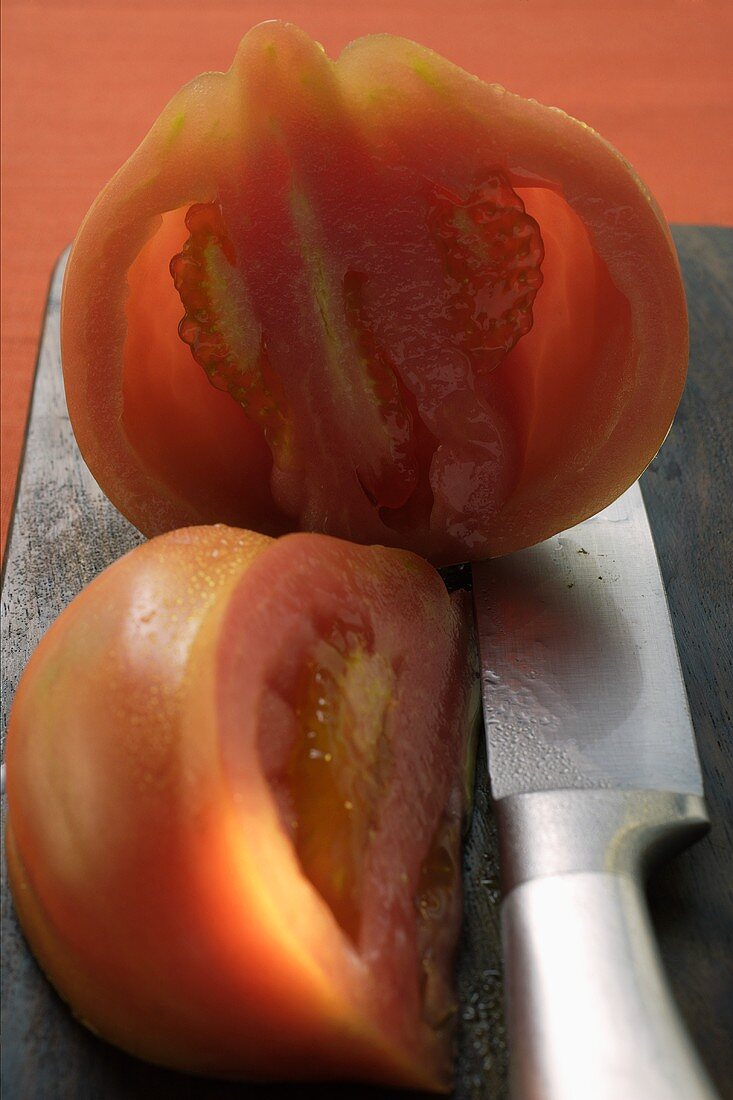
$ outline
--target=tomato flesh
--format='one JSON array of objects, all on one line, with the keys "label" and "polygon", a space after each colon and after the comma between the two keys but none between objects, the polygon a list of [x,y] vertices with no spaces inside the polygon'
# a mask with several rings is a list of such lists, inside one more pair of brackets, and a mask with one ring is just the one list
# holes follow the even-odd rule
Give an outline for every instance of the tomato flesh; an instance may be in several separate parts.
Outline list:
[{"label": "tomato flesh", "polygon": [[446,931],[454,923],[457,904],[456,883],[460,874],[460,865],[456,855],[460,850],[460,818],[455,814],[444,813],[437,826],[429,848],[421,867],[415,902],[417,913],[417,948],[420,961],[420,990],[423,1017],[430,1027],[439,1029],[451,1024],[453,1015],[457,1010],[454,990],[447,976],[446,957],[450,958],[453,949]]},{"label": "tomato flesh", "polygon": [[290,418],[285,397],[275,379],[268,358],[265,339],[252,319],[245,303],[246,290],[236,270],[233,245],[227,236],[219,208],[216,204],[197,204],[186,214],[186,226],[191,234],[182,249],[171,261],[171,273],[186,312],[178,327],[179,334],[214,386],[229,393],[252,419],[261,424],[267,440],[274,454],[287,450]]},{"label": "tomato flesh", "polygon": [[[291,834],[301,867],[331,909],[338,922],[356,946],[360,947],[365,887],[379,894],[379,885],[365,881],[381,813],[395,779],[395,765],[387,720],[399,679],[396,669],[375,649],[367,624],[338,621],[320,638],[298,673],[294,695],[288,698],[281,685],[269,687],[296,717],[289,729],[291,744],[286,754],[281,747],[284,763],[275,764],[269,750],[267,776],[278,801],[283,827]],[[452,1024],[457,1006],[448,967],[453,948],[449,930],[455,928],[459,902],[461,812],[457,801],[441,815],[415,878],[414,909],[403,912],[400,926],[406,942],[416,942],[415,964],[420,972],[419,998],[421,1015],[432,1029]],[[405,869],[393,871],[407,880]],[[271,737],[271,727],[263,735]]]},{"label": "tomato flesh", "polygon": [[433,186],[429,206],[428,221],[444,258],[450,317],[453,322],[453,344],[468,353],[474,372],[483,374],[499,366],[513,346],[532,326],[532,304],[542,281],[540,265],[544,254],[538,224],[525,213],[523,203],[499,172],[463,198],[446,187]]},{"label": "tomato flesh", "polygon": [[[164,249],[170,257],[186,241],[185,209],[167,212],[156,235],[139,251],[127,274],[121,422],[125,437],[156,484],[175,484],[178,479],[185,479],[187,498],[195,508],[211,508],[222,522],[236,524],[240,514],[236,501],[247,497],[252,511],[252,527],[273,536],[287,530],[287,520],[274,505],[269,487],[273,459],[260,425],[252,422],[231,396],[212,385],[181,339],[167,340],[168,329],[175,331],[181,319],[181,301],[160,252]],[[142,488],[136,497],[142,505],[152,490]],[[157,521],[165,526],[159,501],[156,509]],[[147,368],[152,360],[157,365],[153,376]]]}]

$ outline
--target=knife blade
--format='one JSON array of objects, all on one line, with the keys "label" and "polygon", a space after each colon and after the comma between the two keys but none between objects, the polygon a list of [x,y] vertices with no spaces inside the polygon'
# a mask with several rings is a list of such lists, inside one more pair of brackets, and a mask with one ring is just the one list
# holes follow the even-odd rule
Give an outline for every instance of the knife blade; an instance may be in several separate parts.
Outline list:
[{"label": "knife blade", "polygon": [[662,579],[638,483],[601,514],[539,545],[500,560],[475,564],[472,570],[489,772],[497,824],[504,897],[502,908],[512,1095],[520,1100],[708,1100],[716,1095],[685,1031],[666,984],[644,900],[642,878],[654,860],[697,839],[708,827],[700,767]]}]

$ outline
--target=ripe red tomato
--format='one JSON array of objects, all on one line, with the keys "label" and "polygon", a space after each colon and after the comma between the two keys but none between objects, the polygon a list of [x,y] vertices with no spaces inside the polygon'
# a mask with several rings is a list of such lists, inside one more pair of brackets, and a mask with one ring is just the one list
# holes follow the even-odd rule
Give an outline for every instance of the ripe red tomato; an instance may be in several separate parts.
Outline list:
[{"label": "ripe red tomato", "polygon": [[273,534],[295,529],[319,530],[366,543],[403,545],[441,564],[499,554],[533,543],[583,519],[616,498],[649,463],[667,432],[683,386],[687,353],[686,310],[670,233],[651,196],[623,158],[592,130],[564,114],[481,82],[416,44],[381,34],[356,41],[333,62],[302,31],[273,21],[245,35],[230,72],[203,75],[177,93],[142,144],[96,200],[79,233],[70,259],[63,305],[63,357],[69,407],[79,445],[95,476],[115,504],[148,535],[182,524],[220,520]]},{"label": "ripe red tomato", "polygon": [[43,639],[20,682],[11,717],[7,749],[8,861],[14,896],[24,931],[44,970],[80,1019],[104,1037],[147,1060],[207,1074],[275,1078],[355,1077],[414,1087],[443,1089],[450,1078],[454,1011],[451,971],[460,913],[459,847],[468,734],[477,710],[466,609],[424,561],[404,551],[357,547],[324,536],[296,534],[277,541],[221,526],[180,530],[142,545],[104,572],[70,605]]}]

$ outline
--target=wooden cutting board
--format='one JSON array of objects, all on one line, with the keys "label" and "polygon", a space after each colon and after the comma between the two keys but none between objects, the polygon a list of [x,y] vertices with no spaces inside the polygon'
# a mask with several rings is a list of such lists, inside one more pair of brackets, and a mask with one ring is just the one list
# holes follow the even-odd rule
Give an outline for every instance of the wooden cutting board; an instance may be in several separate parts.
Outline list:
[{"label": "wooden cutting board", "polygon": [[[688,294],[692,336],[690,378],[675,426],[662,452],[641,480],[669,599],[702,762],[713,829],[710,836],[663,868],[650,886],[650,902],[664,960],[686,1022],[723,1097],[733,1096],[733,837],[733,491],[733,230],[687,226],[674,229]],[[79,457],[67,417],[61,379],[58,327],[64,256],[52,278],[38,362],[33,402],[2,591],[2,732],[18,679],[41,634],[73,596],[105,566],[143,540],[102,495]],[[293,1100],[300,1098],[382,1100],[404,1094],[357,1086],[235,1084],[199,1079],[149,1066],[106,1045],[76,1023],[35,965],[15,919],[2,862],[2,1087],[5,1100],[117,1100],[149,1097],[200,1100]],[[458,966],[461,1007],[456,1100],[505,1100],[507,1055],[504,1036],[498,912],[499,892],[495,835],[483,753],[478,766],[476,807],[465,855],[466,914]]]}]

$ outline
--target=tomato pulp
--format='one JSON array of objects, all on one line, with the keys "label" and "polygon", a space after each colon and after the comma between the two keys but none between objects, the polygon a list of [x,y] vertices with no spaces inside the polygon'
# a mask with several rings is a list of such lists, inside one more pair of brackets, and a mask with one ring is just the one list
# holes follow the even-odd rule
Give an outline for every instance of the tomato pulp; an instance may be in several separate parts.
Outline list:
[{"label": "tomato pulp", "polygon": [[8,858],[11,882],[23,929],[44,970],[80,1019],[106,1038],[148,1060],[200,1073],[266,1079],[352,1077],[418,1088],[445,1089],[451,1077],[455,1012],[452,963],[460,916],[460,839],[468,742],[478,705],[467,609],[424,561],[407,552],[352,546],[324,536],[297,534],[278,541],[220,526],[184,529],[151,541],[111,566],[71,604],[45,636],[24,674],[13,705],[8,738]]},{"label": "tomato pulp", "polygon": [[202,76],[176,95],[135,154],[100,195],[80,231],[69,264],[63,303],[63,357],[70,412],[80,447],[103,489],[130,519],[149,535],[183,523],[223,520],[275,534],[294,529],[322,531],[361,542],[405,546],[441,564],[512,551],[579,521],[617,497],[647,465],[666,434],[680,395],[686,364],[686,314],[679,272],[667,228],[650,195],[621,156],[589,128],[563,114],[481,82],[416,44],[381,34],[354,42],[334,61],[296,27],[272,22],[245,35],[229,73]]}]

